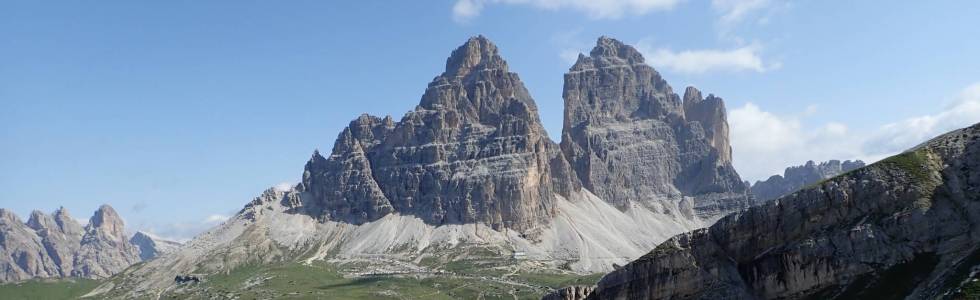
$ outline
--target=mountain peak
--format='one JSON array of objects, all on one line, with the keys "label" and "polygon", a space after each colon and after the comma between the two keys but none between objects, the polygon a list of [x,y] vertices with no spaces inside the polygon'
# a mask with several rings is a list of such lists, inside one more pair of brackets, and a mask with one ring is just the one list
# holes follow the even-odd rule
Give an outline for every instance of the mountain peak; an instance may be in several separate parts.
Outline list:
[{"label": "mountain peak", "polygon": [[124,223],[122,219],[112,207],[103,203],[90,219],[88,226],[89,228],[104,232],[114,237],[120,237],[124,236]]},{"label": "mountain peak", "polygon": [[624,60],[629,63],[644,63],[644,59],[641,53],[633,47],[625,44],[618,40],[605,36],[601,36],[597,41],[595,47],[591,50],[590,55],[594,58],[616,58]]},{"label": "mountain peak", "polygon": [[28,220],[27,225],[31,228],[35,230],[41,230],[46,228],[51,225],[53,220],[51,217],[39,210],[33,210]]},{"label": "mountain peak", "polygon": [[20,217],[16,215],[13,211],[7,209],[1,208],[0,209],[0,223],[6,223],[21,222],[21,221]]},{"label": "mountain peak", "polygon": [[444,76],[451,77],[463,77],[469,74],[474,70],[485,69],[501,68],[506,71],[507,67],[506,62],[499,56],[497,47],[488,39],[481,35],[470,38],[462,45],[455,49],[447,60]]},{"label": "mountain peak", "polygon": [[685,90],[683,97],[683,102],[686,106],[698,103],[704,100],[701,91],[696,88],[697,87],[692,86],[688,86]]}]

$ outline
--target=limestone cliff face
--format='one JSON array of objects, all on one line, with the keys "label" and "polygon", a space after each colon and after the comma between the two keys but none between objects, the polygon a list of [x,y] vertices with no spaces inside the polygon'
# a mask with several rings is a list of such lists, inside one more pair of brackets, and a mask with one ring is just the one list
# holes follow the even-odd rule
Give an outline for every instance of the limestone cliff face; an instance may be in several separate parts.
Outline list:
[{"label": "limestone cliff face", "polygon": [[810,161],[803,165],[790,167],[786,168],[783,175],[774,175],[764,181],[758,181],[749,189],[757,202],[762,202],[769,201],[790,193],[806,186],[865,166],[864,162],[859,160],[853,161],[848,160],[843,162],[836,160],[825,161],[818,164]]},{"label": "limestone cliff face", "polygon": [[431,224],[485,223],[499,229],[504,227],[526,231],[548,222],[555,212],[555,193],[568,193],[577,188],[567,163],[554,143],[550,141],[540,122],[536,105],[516,73],[509,72],[507,64],[499,55],[496,46],[484,37],[473,37],[453,52],[447,61],[445,71],[430,83],[417,107],[396,122],[389,117],[381,118],[365,115],[353,121],[339,136],[329,158],[316,154],[307,164],[301,188],[304,193],[302,204],[306,211],[326,218],[361,224],[394,212],[416,216]]},{"label": "limestone cliff face", "polygon": [[749,204],[745,186],[731,164],[731,150],[724,104],[720,98],[710,95],[706,99],[696,88],[688,87],[682,100],[653,68],[645,64],[642,55],[632,47],[610,38],[601,37],[589,56],[582,55],[565,76],[564,96],[565,112],[561,147],[582,185],[606,201],[625,209],[631,202],[646,202],[666,200],[678,201],[692,197],[697,214],[710,220]]},{"label": "limestone cliff face", "polygon": [[722,219],[711,227],[679,235],[662,244],[645,256],[605,276],[590,295],[590,299],[933,299],[968,281],[980,260],[980,165],[980,123],[939,137],[904,153]]},{"label": "limestone cliff face", "polygon": [[74,270],[74,257],[81,245],[81,240],[84,234],[84,228],[70,217],[66,209],[60,208],[51,215],[45,214],[39,211],[33,211],[26,225],[34,230],[41,239],[41,244],[54,264],[52,267],[57,268],[57,273],[48,273],[52,276],[70,276]]},{"label": "limestone cliff face", "polygon": [[731,150],[723,100],[712,95],[704,98],[697,89],[688,88],[682,100],[651,66],[644,65],[642,56],[633,48],[610,38],[601,38],[589,57],[582,56],[565,77],[565,123],[560,147],[549,139],[539,119],[536,106],[517,74],[509,72],[507,64],[490,41],[481,36],[471,39],[450,54],[444,72],[430,83],[417,107],[397,121],[389,117],[360,116],[339,134],[329,157],[315,153],[307,164],[300,190],[304,193],[295,209],[326,219],[361,224],[395,213],[417,216],[432,225],[482,222],[498,229],[506,227],[528,233],[548,223],[556,215],[556,194],[568,198],[583,187],[623,210],[635,203],[676,202],[666,206],[690,208],[683,214],[711,220],[748,205],[745,187],[731,165]]},{"label": "limestone cliff face", "polygon": [[9,211],[0,208],[0,282],[25,280],[33,278],[70,277],[105,278],[122,270],[140,260],[137,249],[127,241],[121,219],[111,207],[103,205],[83,228],[62,208],[49,215],[36,210],[32,213],[27,223],[23,223],[20,218]]},{"label": "limestone cliff face", "polygon": [[139,251],[134,245],[130,244],[124,230],[124,225],[120,216],[109,205],[103,205],[95,213],[85,227],[85,233],[81,241],[81,246],[75,258],[75,269],[71,276],[105,278],[120,271],[133,264],[140,261]]}]

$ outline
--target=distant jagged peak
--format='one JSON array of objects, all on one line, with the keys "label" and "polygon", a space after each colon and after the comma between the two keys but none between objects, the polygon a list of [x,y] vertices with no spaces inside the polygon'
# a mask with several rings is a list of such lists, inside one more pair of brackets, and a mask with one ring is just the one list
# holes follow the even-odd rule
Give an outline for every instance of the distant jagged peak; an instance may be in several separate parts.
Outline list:
[{"label": "distant jagged peak", "polygon": [[108,204],[102,204],[90,219],[89,224],[85,227],[90,231],[99,231],[115,237],[125,237],[124,226],[124,222],[117,212]]},{"label": "distant jagged peak", "polygon": [[69,228],[74,229],[80,230],[82,226],[78,221],[70,215],[67,209],[62,206],[58,209],[52,214],[55,222],[64,230],[68,230]]},{"label": "distant jagged peak", "polygon": [[107,204],[103,204],[96,210],[93,216],[90,220],[90,224],[96,227],[100,227],[106,225],[110,225],[117,222],[121,223],[122,222],[121,218],[115,210],[111,206]]},{"label": "distant jagged peak", "polygon": [[16,222],[17,223],[22,223],[22,219],[18,216],[12,211],[8,209],[0,208],[0,223],[4,223],[11,224]]},{"label": "distant jagged peak", "polygon": [[802,165],[786,167],[782,175],[777,174],[770,177],[764,181],[757,181],[751,188],[751,192],[755,195],[756,200],[764,202],[781,197],[806,186],[865,166],[864,162],[860,160],[848,160],[844,161],[836,160],[831,160],[818,163],[811,160],[809,160]]},{"label": "distant jagged peak", "polygon": [[479,35],[470,38],[462,45],[455,49],[447,60],[445,72],[442,76],[451,77],[464,77],[470,74],[474,70],[501,68],[505,73],[508,68],[506,62],[499,56],[497,46],[483,35]]},{"label": "distant jagged peak", "polygon": [[31,228],[35,230],[41,230],[49,228],[55,226],[53,217],[39,210],[34,209],[31,213],[26,224]]},{"label": "distant jagged peak", "polygon": [[51,229],[69,233],[77,233],[81,231],[81,225],[74,219],[70,215],[65,207],[60,207],[49,215],[39,210],[33,210],[30,215],[26,224],[29,227],[37,231],[41,231],[47,229]]}]

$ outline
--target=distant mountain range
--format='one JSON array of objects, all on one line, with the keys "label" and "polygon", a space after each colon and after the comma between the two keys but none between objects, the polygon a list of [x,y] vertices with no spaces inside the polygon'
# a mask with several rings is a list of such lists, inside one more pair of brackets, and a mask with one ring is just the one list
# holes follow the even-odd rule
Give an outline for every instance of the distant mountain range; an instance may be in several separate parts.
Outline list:
[{"label": "distant mountain range", "polygon": [[4,209],[0,209],[0,282],[40,278],[84,277],[85,278],[106,278],[125,269],[135,263],[176,249],[181,244],[163,239],[139,231],[130,239],[126,238],[123,221],[112,207],[104,205],[97,210],[84,227],[72,218],[66,209],[61,208],[49,215],[39,211],[32,212],[26,224],[12,212]]},{"label": "distant mountain range", "polygon": [[750,187],[750,191],[757,201],[764,202],[775,199],[788,194],[804,187],[865,166],[864,162],[859,160],[853,161],[848,160],[843,162],[836,160],[832,160],[817,164],[812,161],[808,161],[803,165],[790,167],[786,168],[783,175],[774,175],[764,181],[758,181]]}]

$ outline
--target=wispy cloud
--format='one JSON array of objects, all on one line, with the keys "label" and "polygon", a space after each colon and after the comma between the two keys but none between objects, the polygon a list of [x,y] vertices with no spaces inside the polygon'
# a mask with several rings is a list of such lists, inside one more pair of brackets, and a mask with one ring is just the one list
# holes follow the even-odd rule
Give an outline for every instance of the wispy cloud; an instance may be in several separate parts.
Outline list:
[{"label": "wispy cloud", "polygon": [[224,214],[211,214],[198,221],[183,221],[167,223],[143,224],[136,225],[134,229],[153,234],[164,238],[182,242],[188,241],[199,234],[208,230],[231,218]]},{"label": "wispy cloud", "polygon": [[292,189],[296,184],[288,182],[282,182],[272,187],[276,190],[284,192],[292,190]]},{"label": "wispy cloud", "polygon": [[214,224],[223,222],[229,219],[229,217],[225,215],[217,214],[214,214],[210,215],[206,218],[205,219],[203,223],[208,224]]},{"label": "wispy cloud", "polygon": [[738,26],[742,24],[767,24],[770,18],[776,13],[789,7],[789,1],[783,0],[712,0],[711,5],[712,9],[718,16],[716,23],[719,35],[739,41],[739,37],[730,36],[731,32]]},{"label": "wispy cloud", "polygon": [[643,15],[655,11],[671,9],[682,0],[457,0],[454,4],[452,10],[453,19],[458,22],[465,22],[479,16],[483,9],[489,5],[505,4],[510,5],[524,5],[547,10],[571,10],[581,12],[594,19],[616,19],[628,15]]},{"label": "wispy cloud", "polygon": [[866,131],[854,132],[843,123],[829,122],[813,128],[807,128],[802,125],[805,118],[817,112],[815,107],[810,107],[800,113],[781,115],[763,110],[752,102],[730,111],[729,120],[731,125],[735,167],[746,180],[758,180],[781,172],[786,166],[797,165],[808,160],[851,159],[860,159],[870,162],[901,152],[942,133],[980,122],[980,82],[963,89],[952,103],[937,113],[918,116],[878,126]]},{"label": "wispy cloud", "polygon": [[147,208],[149,206],[148,205],[145,201],[141,201],[139,202],[134,204],[130,209],[134,212],[141,212]]},{"label": "wispy cloud", "polygon": [[552,35],[550,39],[552,43],[559,49],[558,55],[561,60],[568,65],[575,64],[580,53],[588,53],[588,49],[594,44],[594,40],[581,36],[581,29],[576,29],[557,33]]},{"label": "wispy cloud", "polygon": [[648,63],[655,67],[681,73],[696,74],[712,72],[756,72],[761,73],[779,68],[781,64],[773,62],[765,62],[762,56],[762,47],[759,43],[730,49],[701,49],[676,51],[666,48],[653,48],[648,41],[642,41],[637,44],[637,48],[646,58]]},{"label": "wispy cloud", "polygon": [[721,14],[719,21],[725,23],[735,23],[743,20],[747,16],[753,13],[764,9],[772,5],[772,0],[712,0],[711,5],[714,10]]}]

